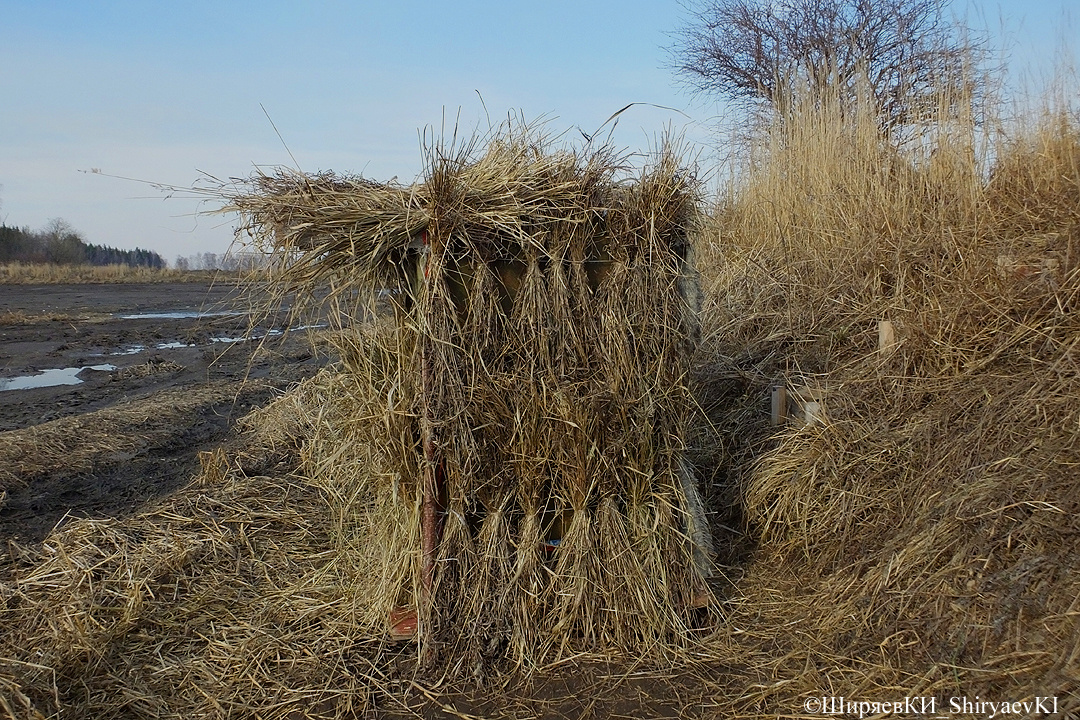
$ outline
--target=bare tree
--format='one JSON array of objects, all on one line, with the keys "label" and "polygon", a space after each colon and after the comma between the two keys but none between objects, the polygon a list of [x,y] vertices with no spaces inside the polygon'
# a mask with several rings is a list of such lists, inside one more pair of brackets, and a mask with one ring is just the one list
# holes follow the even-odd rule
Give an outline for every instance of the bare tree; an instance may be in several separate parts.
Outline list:
[{"label": "bare tree", "polygon": [[784,116],[796,97],[807,91],[813,98],[826,91],[839,94],[841,102],[856,103],[861,97],[872,101],[883,132],[889,134],[899,126],[919,121],[946,97],[961,103],[978,103],[974,71],[983,58],[983,43],[944,15],[948,0],[707,0],[693,12],[694,20],[677,33],[677,43],[671,48],[674,69],[697,91],[738,101],[764,100]]},{"label": "bare tree", "polygon": [[41,234],[45,253],[49,262],[60,264],[79,264],[86,261],[86,246],[78,232],[65,220],[61,218],[52,218],[46,225]]}]

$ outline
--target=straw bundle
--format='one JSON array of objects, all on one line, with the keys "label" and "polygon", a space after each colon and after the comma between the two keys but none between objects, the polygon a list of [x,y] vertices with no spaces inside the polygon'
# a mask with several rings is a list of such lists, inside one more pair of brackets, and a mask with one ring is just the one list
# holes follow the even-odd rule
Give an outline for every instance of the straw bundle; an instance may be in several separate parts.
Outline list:
[{"label": "straw bundle", "polygon": [[[337,343],[352,380],[340,389],[352,396],[357,416],[348,422],[349,446],[372,456],[338,486],[365,484],[369,502],[388,502],[396,519],[379,542],[401,554],[390,559],[384,607],[417,606],[425,657],[452,660],[448,673],[480,672],[487,663],[509,658],[530,668],[580,651],[637,648],[659,653],[685,644],[704,592],[708,550],[703,517],[684,445],[692,414],[687,374],[697,332],[687,260],[696,186],[670,146],[634,181],[619,181],[620,163],[610,152],[550,152],[535,137],[510,133],[493,139],[481,154],[474,145],[430,148],[426,181],[408,188],[332,176],[260,175],[231,199],[257,244],[276,258],[276,284],[335,306],[338,318],[366,317],[382,291],[388,290],[396,321],[340,332]],[[309,466],[325,477],[360,461],[326,447],[309,453]]]}]

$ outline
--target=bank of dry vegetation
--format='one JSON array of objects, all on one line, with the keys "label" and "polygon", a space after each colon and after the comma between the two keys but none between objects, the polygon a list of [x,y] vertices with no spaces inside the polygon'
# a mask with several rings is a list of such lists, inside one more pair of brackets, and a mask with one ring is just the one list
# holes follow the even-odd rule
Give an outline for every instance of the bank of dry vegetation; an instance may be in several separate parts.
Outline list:
[{"label": "bank of dry vegetation", "polygon": [[[538,647],[480,647],[477,633],[455,628],[467,652],[418,669],[416,645],[386,643],[387,617],[419,550],[393,526],[401,519],[415,530],[415,507],[402,506],[373,437],[390,401],[354,370],[394,359],[369,341],[374,327],[341,336],[346,368],[321,374],[251,417],[248,451],[206,455],[203,473],[188,489],[124,521],[74,521],[37,548],[13,548],[0,585],[0,706],[17,718],[62,712],[75,717],[346,717],[400,699],[448,674],[473,687],[525,670],[537,676],[598,658],[627,669],[656,647],[627,652],[635,637],[669,647],[654,691],[670,694],[664,712],[696,716],[765,717],[801,714],[806,696],[830,695],[870,699],[959,695],[1017,699],[1057,695],[1061,711],[1080,709],[1080,357],[1080,124],[1072,107],[1049,107],[1032,114],[1028,125],[1002,133],[962,117],[939,118],[922,146],[900,151],[881,141],[874,119],[843,114],[820,96],[758,137],[746,167],[696,232],[696,261],[704,291],[694,387],[701,413],[686,432],[720,542],[715,614],[703,630],[668,615],[653,636],[639,629],[646,616],[583,623],[584,605],[571,605],[568,627],[488,628],[491,637],[536,641]],[[776,385],[816,387],[824,399],[821,423],[772,426],[768,393]],[[472,551],[480,573],[513,572],[499,516]],[[602,506],[585,537],[602,544],[619,514]],[[576,601],[605,606],[590,590],[631,594],[647,588],[605,586],[585,584]],[[458,595],[460,607],[500,608],[496,599]],[[579,556],[578,575],[612,579]],[[675,610],[645,593],[638,606]],[[507,587],[520,579],[485,577],[485,586]],[[536,652],[550,636],[562,643],[555,652]],[[531,707],[562,714],[558,701]]]},{"label": "bank of dry vegetation", "polygon": [[[760,140],[755,161],[721,204],[702,245],[707,302],[703,315],[713,375],[731,384],[713,405],[735,455],[729,467],[730,498],[753,542],[718,634],[717,655],[741,658],[751,672],[730,686],[722,705],[733,716],[756,716],[797,709],[808,695],[1059,696],[1068,708],[1080,704],[1080,484],[1075,470],[1080,459],[1080,321],[1080,127],[1074,108],[1045,107],[1007,135],[957,116],[932,128],[924,148],[898,153],[879,143],[870,118],[845,120],[819,97],[801,109],[797,121],[774,129]],[[825,422],[779,430],[764,425],[760,402],[772,385],[813,386],[824,392]]]},{"label": "bank of dry vegetation", "polygon": [[0,284],[71,284],[94,283],[153,283],[180,282],[203,283],[220,275],[226,275],[225,281],[234,280],[235,273],[219,273],[215,271],[192,271],[119,264],[113,265],[65,264],[12,262],[0,264]]}]

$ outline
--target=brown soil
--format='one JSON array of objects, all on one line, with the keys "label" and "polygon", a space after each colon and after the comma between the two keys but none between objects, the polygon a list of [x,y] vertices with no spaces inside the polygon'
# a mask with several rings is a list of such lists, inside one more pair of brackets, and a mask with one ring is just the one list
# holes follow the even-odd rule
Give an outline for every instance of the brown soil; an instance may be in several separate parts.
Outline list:
[{"label": "brown soil", "polygon": [[[38,542],[66,516],[118,517],[187,483],[198,472],[198,452],[228,443],[235,420],[317,369],[327,360],[314,355],[306,332],[276,335],[286,329],[284,314],[263,319],[254,327],[234,287],[181,283],[109,285],[0,285],[0,380],[31,376],[50,368],[82,368],[79,385],[0,390],[0,541]],[[196,317],[123,318],[126,314],[240,312]],[[99,372],[88,367],[108,364],[117,369]],[[251,339],[273,331],[263,345]]]}]

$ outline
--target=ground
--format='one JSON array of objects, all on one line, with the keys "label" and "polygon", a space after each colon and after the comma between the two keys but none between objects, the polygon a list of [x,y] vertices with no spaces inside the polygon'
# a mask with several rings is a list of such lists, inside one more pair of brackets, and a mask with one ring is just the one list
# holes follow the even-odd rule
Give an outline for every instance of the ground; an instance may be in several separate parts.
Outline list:
[{"label": "ground", "polygon": [[[185,485],[198,470],[198,453],[228,443],[235,420],[313,372],[327,360],[314,354],[306,332],[282,332],[288,329],[284,312],[263,318],[245,312],[246,301],[232,284],[132,284],[0,285],[0,544],[9,539],[37,543],[65,516],[116,517],[136,509],[142,503]],[[41,371],[67,369],[74,384],[12,390],[52,376]]]}]

